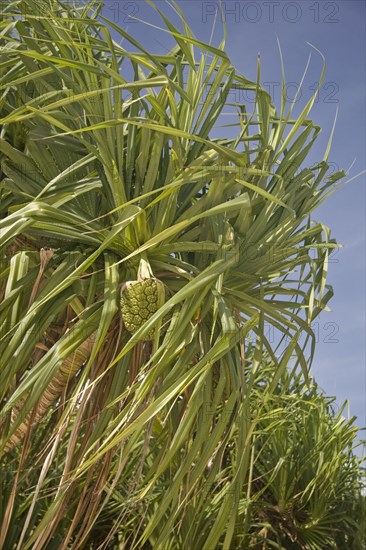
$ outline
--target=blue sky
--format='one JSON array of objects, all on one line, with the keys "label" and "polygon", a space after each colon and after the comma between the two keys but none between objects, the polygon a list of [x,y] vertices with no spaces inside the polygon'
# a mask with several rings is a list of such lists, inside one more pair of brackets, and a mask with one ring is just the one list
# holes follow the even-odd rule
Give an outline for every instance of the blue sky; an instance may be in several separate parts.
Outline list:
[{"label": "blue sky", "polygon": [[[349,178],[365,169],[365,9],[366,3],[362,0],[318,1],[306,0],[290,2],[280,0],[268,1],[233,1],[223,2],[227,31],[226,50],[234,66],[244,75],[256,80],[257,54],[261,56],[261,84],[271,92],[276,106],[280,104],[281,63],[276,38],[280,41],[284,59],[289,98],[293,97],[296,83],[300,82],[310,52],[312,57],[307,77],[302,87],[298,107],[304,107],[319,79],[322,66],[321,57],[306,42],[313,44],[326,58],[327,70],[324,82],[310,117],[323,129],[311,159],[318,162],[322,159],[337,109],[339,110],[330,161],[334,169],[348,169],[355,160]],[[365,174],[340,190],[315,212],[314,218],[330,227],[333,235],[344,247],[331,256],[328,282],[333,285],[335,295],[330,304],[332,311],[322,313],[315,328],[318,334],[318,344],[312,373],[327,394],[336,395],[339,405],[347,398],[350,402],[350,413],[358,417],[358,427],[366,426],[365,309]],[[167,35],[130,18],[129,14],[159,25],[159,19],[144,0],[132,2],[107,0],[102,13],[116,22],[154,52],[163,52],[171,43]],[[219,2],[211,1],[184,0],[178,2],[192,28],[200,40],[209,41]],[[222,37],[222,22],[219,14],[212,44],[218,44]],[[165,2],[157,1],[158,5],[166,14],[175,15]]]}]

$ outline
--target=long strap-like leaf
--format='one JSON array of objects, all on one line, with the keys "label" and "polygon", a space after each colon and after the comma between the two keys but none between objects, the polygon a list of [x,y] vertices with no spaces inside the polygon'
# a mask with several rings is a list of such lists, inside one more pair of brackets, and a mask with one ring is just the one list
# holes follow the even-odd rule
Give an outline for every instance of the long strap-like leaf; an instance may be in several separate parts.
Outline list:
[{"label": "long strap-like leaf", "polygon": [[[27,415],[16,431],[11,437],[4,450],[7,452],[20,442],[32,428],[35,425],[40,422],[56,399],[59,398],[69,382],[88,359],[92,350],[95,339],[95,332],[80,345],[78,349],[69,356],[62,364],[58,372],[47,387],[36,405]],[[26,397],[19,404],[12,412],[12,423],[15,422],[22,408],[26,406]]]}]

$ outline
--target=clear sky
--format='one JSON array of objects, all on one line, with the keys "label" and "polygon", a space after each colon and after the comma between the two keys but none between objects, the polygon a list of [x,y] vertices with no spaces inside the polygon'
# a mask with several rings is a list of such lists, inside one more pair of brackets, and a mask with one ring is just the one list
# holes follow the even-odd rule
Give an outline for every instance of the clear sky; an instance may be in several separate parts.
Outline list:
[{"label": "clear sky", "polygon": [[[339,112],[330,160],[332,168],[347,170],[355,162],[349,173],[349,178],[365,169],[365,5],[365,0],[303,0],[294,2],[281,0],[267,1],[232,1],[223,2],[227,31],[226,50],[234,66],[244,75],[256,80],[257,54],[261,55],[262,85],[273,94],[274,104],[280,105],[281,64],[277,44],[277,36],[280,42],[284,58],[289,98],[293,98],[296,83],[300,82],[309,54],[312,54],[311,64],[298,101],[299,108],[303,108],[313,91],[319,78],[322,66],[322,59],[306,42],[312,43],[326,58],[327,70],[324,82],[310,116],[323,129],[310,161],[322,160],[337,108]],[[348,398],[351,415],[357,415],[359,427],[366,426],[365,305],[365,174],[340,190],[316,211],[313,218],[330,227],[333,235],[344,247],[331,256],[328,282],[333,285],[335,295],[330,303],[332,311],[323,313],[314,327],[318,335],[318,344],[312,373],[327,394],[336,396],[339,404]],[[160,20],[145,1],[106,0],[103,14],[116,22],[154,52],[163,52],[172,43],[165,34],[129,17],[131,15],[158,25]],[[209,41],[218,5],[216,1],[183,0],[178,2],[197,37],[203,41]],[[219,13],[212,44],[218,44],[222,37],[221,15]],[[174,13],[166,2],[157,0],[157,6],[174,18]]]}]

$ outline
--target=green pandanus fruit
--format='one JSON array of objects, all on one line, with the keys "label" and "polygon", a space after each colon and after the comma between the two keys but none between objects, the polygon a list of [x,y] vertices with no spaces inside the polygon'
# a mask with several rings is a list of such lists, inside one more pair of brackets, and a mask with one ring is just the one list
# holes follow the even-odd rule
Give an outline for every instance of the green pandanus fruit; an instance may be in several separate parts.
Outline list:
[{"label": "green pandanus fruit", "polygon": [[[164,284],[158,279],[154,277],[150,266],[146,259],[141,259],[138,272],[137,280],[132,281],[128,281],[123,285],[121,293],[121,311],[124,324],[127,331],[133,334],[164,304],[165,298],[165,291]],[[143,339],[150,340],[154,339],[155,329],[152,329]]]}]

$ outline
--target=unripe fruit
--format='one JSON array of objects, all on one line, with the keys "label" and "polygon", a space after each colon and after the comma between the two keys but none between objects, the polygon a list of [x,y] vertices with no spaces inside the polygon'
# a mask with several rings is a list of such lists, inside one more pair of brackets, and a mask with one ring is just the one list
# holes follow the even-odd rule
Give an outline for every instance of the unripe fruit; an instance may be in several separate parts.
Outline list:
[{"label": "unripe fruit", "polygon": [[[158,279],[151,277],[144,280],[130,281],[125,284],[121,294],[121,308],[122,318],[126,329],[133,334],[153,315],[164,302],[165,295],[164,284]],[[143,338],[150,340],[154,338],[154,329]]]}]

